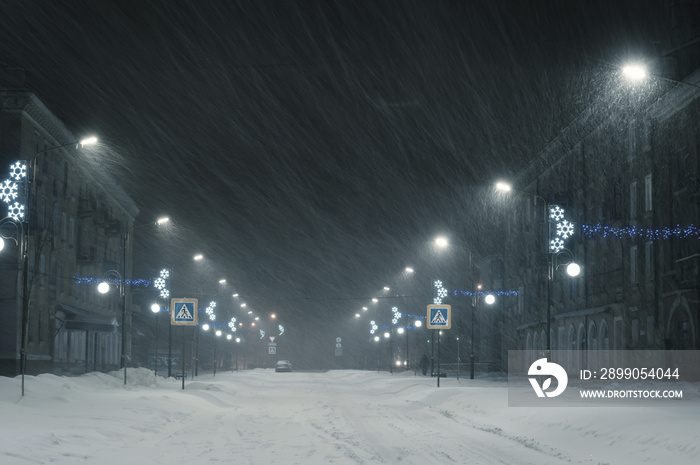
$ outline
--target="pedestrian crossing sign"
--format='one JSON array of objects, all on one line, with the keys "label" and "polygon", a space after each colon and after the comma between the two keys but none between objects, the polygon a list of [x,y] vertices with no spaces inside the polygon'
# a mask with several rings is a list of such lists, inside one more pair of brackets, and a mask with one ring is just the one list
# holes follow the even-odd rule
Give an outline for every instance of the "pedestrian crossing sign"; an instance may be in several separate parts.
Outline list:
[{"label": "pedestrian crossing sign", "polygon": [[428,305],[427,310],[427,329],[451,329],[451,305]]},{"label": "pedestrian crossing sign", "polygon": [[196,299],[171,299],[171,325],[187,325],[196,326],[197,322],[198,300]]}]

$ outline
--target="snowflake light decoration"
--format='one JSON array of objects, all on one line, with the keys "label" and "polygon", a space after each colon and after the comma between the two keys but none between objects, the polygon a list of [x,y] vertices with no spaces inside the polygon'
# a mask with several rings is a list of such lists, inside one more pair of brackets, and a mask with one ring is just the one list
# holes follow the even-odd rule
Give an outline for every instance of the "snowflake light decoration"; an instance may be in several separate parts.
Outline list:
[{"label": "snowflake light decoration", "polygon": [[236,332],[237,329],[236,326],[237,319],[234,317],[232,317],[228,324],[228,325],[231,330],[231,332]]},{"label": "snowflake light decoration", "polygon": [[397,307],[393,307],[392,310],[393,317],[392,318],[392,323],[395,324],[396,324],[401,317],[401,314]]},{"label": "snowflake light decoration", "polygon": [[559,221],[564,218],[564,210],[560,207],[555,205],[550,207],[550,218],[555,221]]},{"label": "snowflake light decoration", "polygon": [[378,328],[378,326],[374,320],[373,319],[370,323],[371,327],[370,334],[375,334],[375,333]]},{"label": "snowflake light decoration", "polygon": [[447,295],[447,291],[443,286],[443,284],[441,280],[437,280],[434,282],[434,286],[437,290],[437,295],[434,299],[434,304],[438,304],[436,305],[442,304],[442,299],[444,299]]},{"label": "snowflake light decoration", "polygon": [[170,293],[168,289],[162,289],[160,292],[160,297],[165,298],[167,299],[170,295]]},{"label": "snowflake light decoration", "polygon": [[10,180],[5,180],[4,183],[0,184],[0,197],[4,203],[10,203],[11,201],[16,199],[18,195],[18,184]]},{"label": "snowflake light decoration", "polygon": [[15,164],[11,165],[10,170],[10,177],[18,181],[19,181],[26,177],[27,173],[27,166],[25,162],[21,161],[17,161]]},{"label": "snowflake light decoration", "polygon": [[553,253],[557,253],[561,251],[564,247],[564,243],[562,239],[558,237],[557,237],[550,241],[550,249]]},{"label": "snowflake light decoration", "polygon": [[163,290],[165,288],[166,284],[165,279],[161,278],[156,278],[158,279],[154,280],[154,287],[159,290]]},{"label": "snowflake light decoration", "polygon": [[168,279],[170,276],[170,271],[167,269],[162,269],[160,273],[160,277],[164,279]]},{"label": "snowflake light decoration", "polygon": [[206,313],[207,313],[211,321],[215,321],[216,317],[214,310],[216,306],[216,302],[212,301],[206,309]]},{"label": "snowflake light decoration", "polygon": [[574,231],[574,227],[573,223],[566,221],[568,220],[564,220],[556,225],[557,229],[557,235],[560,236],[564,240],[573,235]]},{"label": "snowflake light decoration", "polygon": [[21,221],[24,217],[25,215],[24,211],[25,209],[24,205],[21,205],[17,202],[13,203],[15,204],[9,207],[8,214],[10,217],[17,221]]}]

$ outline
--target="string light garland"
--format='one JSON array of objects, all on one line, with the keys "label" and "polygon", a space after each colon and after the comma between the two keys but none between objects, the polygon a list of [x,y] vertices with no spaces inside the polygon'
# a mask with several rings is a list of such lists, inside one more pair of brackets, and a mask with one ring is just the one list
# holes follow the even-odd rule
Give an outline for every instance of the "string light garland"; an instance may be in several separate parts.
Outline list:
[{"label": "string light garland", "polygon": [[519,291],[514,290],[500,291],[478,291],[458,290],[454,290],[453,293],[454,296],[465,296],[472,297],[476,296],[481,297],[488,295],[501,296],[515,296],[519,295]]},{"label": "string light garland", "polygon": [[608,226],[604,226],[599,223],[595,225],[581,225],[584,234],[589,238],[597,236],[601,236],[605,238],[612,236],[619,239],[628,238],[642,238],[650,241],[665,240],[672,238],[678,238],[682,239],[691,237],[700,238],[700,227],[691,224],[686,226],[677,225],[673,227],[655,228],[657,229],[635,226],[619,228]]},{"label": "string light garland", "polygon": [[134,286],[139,286],[148,287],[153,282],[150,280],[140,278],[136,279],[99,278],[89,277],[82,277],[74,276],[73,278],[77,284],[99,284],[105,282],[113,284],[124,284]]}]

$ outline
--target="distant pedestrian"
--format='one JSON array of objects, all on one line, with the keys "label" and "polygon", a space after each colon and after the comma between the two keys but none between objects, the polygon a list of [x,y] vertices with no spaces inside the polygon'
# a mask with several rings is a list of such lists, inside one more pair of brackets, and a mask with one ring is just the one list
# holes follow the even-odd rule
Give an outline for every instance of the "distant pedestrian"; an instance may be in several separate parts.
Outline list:
[{"label": "distant pedestrian", "polygon": [[421,358],[420,364],[422,372],[423,375],[426,376],[430,362],[429,359],[425,353],[424,353]]}]

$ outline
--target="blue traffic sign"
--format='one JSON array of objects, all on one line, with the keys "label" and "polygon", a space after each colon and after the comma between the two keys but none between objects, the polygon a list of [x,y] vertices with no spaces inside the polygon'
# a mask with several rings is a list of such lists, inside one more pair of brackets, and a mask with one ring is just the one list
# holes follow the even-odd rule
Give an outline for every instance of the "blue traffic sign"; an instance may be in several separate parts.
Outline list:
[{"label": "blue traffic sign", "polygon": [[427,329],[451,329],[451,305],[428,305],[427,310]]},{"label": "blue traffic sign", "polygon": [[171,299],[171,325],[190,325],[197,326],[197,319],[198,299]]}]

